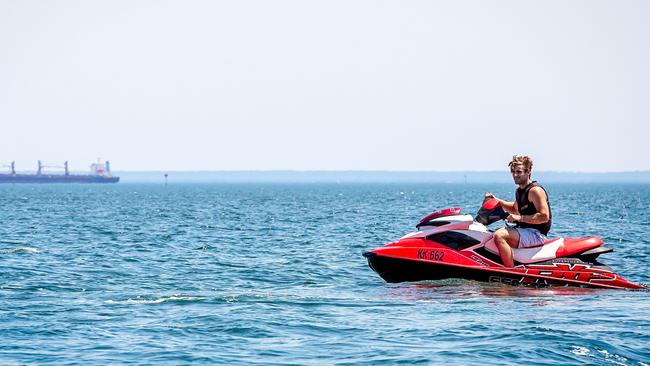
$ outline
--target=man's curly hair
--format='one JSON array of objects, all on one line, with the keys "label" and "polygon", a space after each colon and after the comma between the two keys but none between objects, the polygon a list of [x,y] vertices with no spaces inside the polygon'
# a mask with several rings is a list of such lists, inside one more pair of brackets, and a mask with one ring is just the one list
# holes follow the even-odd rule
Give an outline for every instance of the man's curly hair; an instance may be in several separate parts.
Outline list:
[{"label": "man's curly hair", "polygon": [[533,163],[532,159],[530,157],[521,155],[514,155],[511,161],[508,165],[511,171],[512,172],[515,168],[517,166],[521,165],[526,171],[530,173],[532,169]]}]

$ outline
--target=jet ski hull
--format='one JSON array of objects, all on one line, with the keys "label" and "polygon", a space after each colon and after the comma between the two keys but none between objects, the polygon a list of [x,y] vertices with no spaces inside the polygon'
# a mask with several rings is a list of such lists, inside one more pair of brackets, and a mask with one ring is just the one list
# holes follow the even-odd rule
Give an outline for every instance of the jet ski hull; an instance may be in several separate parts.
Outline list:
[{"label": "jet ski hull", "polygon": [[[519,265],[511,269],[503,267],[489,267],[470,266],[413,259],[384,256],[371,251],[363,254],[367,259],[369,267],[388,283],[411,282],[450,279],[462,279],[519,286],[543,287],[556,286],[567,286],[601,288],[636,289],[645,289],[646,287],[631,282],[612,272],[610,268],[601,264],[589,264],[574,258],[547,262],[534,265]],[[485,257],[485,262],[490,261]]]},{"label": "jet ski hull", "polygon": [[363,254],[367,258],[369,267],[375,271],[381,278],[390,283],[409,282],[413,282],[431,280],[440,280],[454,278],[461,278],[482,281],[487,281],[484,273],[467,268],[459,268],[437,263],[423,262],[415,260],[382,256],[373,252],[367,252]]},{"label": "jet ski hull", "polygon": [[604,246],[601,239],[594,236],[582,238],[554,238],[537,247],[513,249],[514,267],[505,267],[502,262],[492,232],[485,226],[502,218],[504,210],[487,200],[474,221],[470,215],[461,215],[460,208],[446,209],[434,212],[420,221],[416,227],[418,231],[410,233],[396,241],[365,253],[369,266],[387,282],[407,282],[456,278],[516,285],[543,287],[548,286],[569,286],[632,289],[647,289],[642,285],[633,283],[616,274],[611,268],[597,261],[597,257],[613,250]]}]

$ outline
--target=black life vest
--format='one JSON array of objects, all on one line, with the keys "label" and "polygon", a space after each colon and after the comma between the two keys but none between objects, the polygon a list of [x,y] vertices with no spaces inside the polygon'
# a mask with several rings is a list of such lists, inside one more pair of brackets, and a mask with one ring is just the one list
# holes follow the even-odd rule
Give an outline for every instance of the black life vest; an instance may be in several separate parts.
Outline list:
[{"label": "black life vest", "polygon": [[552,218],[551,209],[548,196],[545,189],[535,181],[534,181],[523,188],[517,188],[516,193],[516,200],[518,207],[519,215],[533,215],[538,212],[538,211],[533,202],[530,202],[528,196],[530,190],[534,187],[539,187],[543,189],[546,194],[546,199],[549,210],[549,221],[542,224],[534,224],[518,222],[517,226],[521,228],[534,228],[540,231],[542,234],[547,235],[551,228]]}]

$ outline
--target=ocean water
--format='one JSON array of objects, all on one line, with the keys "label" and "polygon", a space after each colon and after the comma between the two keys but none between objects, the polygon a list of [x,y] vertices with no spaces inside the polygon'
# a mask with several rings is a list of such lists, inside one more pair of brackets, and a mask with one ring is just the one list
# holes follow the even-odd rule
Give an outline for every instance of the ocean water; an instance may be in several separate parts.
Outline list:
[{"label": "ocean water", "polygon": [[[534,289],[456,280],[415,283],[385,284],[367,265],[361,252],[383,245],[412,230],[421,217],[434,210],[455,205],[474,215],[486,190],[506,199],[513,196],[513,185],[445,184],[261,184],[121,184],[113,185],[0,185],[0,365],[44,364],[289,364],[446,364],[627,365],[650,365],[650,292],[567,288]],[[616,251],[600,258],[633,282],[650,283],[650,236],[650,185],[557,184],[548,186],[554,217],[553,236],[599,235]]]}]

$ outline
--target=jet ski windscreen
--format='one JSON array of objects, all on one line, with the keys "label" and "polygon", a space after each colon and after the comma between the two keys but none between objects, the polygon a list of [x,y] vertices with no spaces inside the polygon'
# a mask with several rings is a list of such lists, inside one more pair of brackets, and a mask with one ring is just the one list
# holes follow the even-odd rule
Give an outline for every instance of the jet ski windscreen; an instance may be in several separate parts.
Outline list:
[{"label": "jet ski windscreen", "polygon": [[483,203],[476,216],[474,220],[486,226],[491,224],[497,221],[507,218],[509,214],[505,211],[498,201],[494,198],[486,198]]}]

